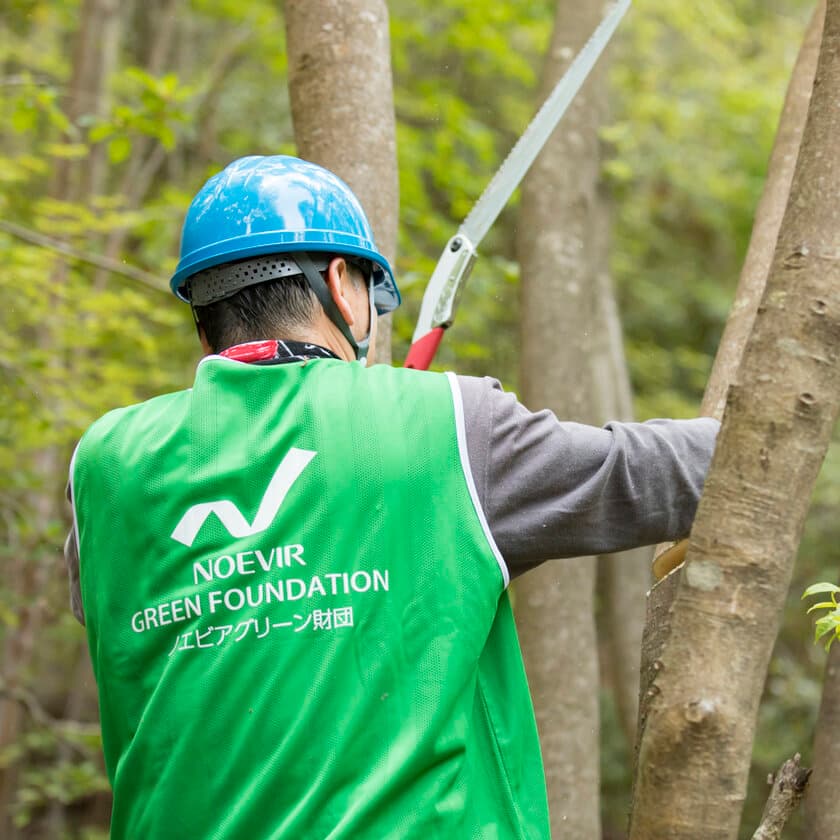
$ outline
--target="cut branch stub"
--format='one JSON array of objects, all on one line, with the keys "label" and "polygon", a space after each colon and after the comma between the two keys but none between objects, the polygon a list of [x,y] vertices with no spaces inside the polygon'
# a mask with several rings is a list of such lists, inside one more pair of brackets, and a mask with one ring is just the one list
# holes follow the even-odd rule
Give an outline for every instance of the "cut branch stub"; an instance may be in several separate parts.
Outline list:
[{"label": "cut branch stub", "polygon": [[780,840],[782,831],[790,816],[804,796],[812,771],[808,768],[802,767],[800,754],[796,754],[793,759],[786,760],[775,776],[767,780],[772,786],[759,826],[753,835],[751,840]]}]

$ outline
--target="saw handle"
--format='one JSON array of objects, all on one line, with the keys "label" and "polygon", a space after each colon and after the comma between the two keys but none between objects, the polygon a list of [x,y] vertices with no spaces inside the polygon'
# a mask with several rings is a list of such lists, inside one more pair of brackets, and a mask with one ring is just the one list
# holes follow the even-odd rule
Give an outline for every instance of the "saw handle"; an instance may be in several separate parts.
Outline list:
[{"label": "saw handle", "polygon": [[431,363],[441,342],[445,329],[444,327],[436,327],[413,343],[410,348],[403,367],[421,370],[428,370]]}]

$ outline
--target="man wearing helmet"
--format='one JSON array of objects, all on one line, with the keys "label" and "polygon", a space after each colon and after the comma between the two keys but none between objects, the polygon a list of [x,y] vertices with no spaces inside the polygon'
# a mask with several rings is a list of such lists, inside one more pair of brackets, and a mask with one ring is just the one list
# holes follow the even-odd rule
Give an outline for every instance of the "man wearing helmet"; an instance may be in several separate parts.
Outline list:
[{"label": "man wearing helmet", "polygon": [[[346,340],[357,359],[366,359],[371,342],[369,334],[363,329],[357,343],[349,319],[358,325],[359,315],[342,309],[349,301],[334,298],[330,275],[322,277],[330,254],[340,254],[351,268],[365,266],[370,282],[365,284],[370,329],[375,321],[374,313],[384,314],[398,307],[401,299],[387,260],[376,250],[371,229],[360,203],[342,180],[321,167],[287,156],[261,157],[252,156],[234,162],[207,183],[190,205],[182,239],[182,256],[171,284],[174,292],[195,307],[211,305],[253,285],[292,276],[281,288],[293,286],[294,316],[307,327],[317,300],[325,315]],[[314,262],[308,254],[318,255]]]},{"label": "man wearing helmet", "polygon": [[535,724],[507,593],[508,580],[549,558],[608,552],[680,537],[689,530],[718,429],[709,419],[607,425],[604,430],[560,421],[549,412],[530,413],[492,380],[367,365],[377,316],[399,305],[399,292],[358,202],[343,181],[312,163],[280,156],[237,160],[203,186],[188,211],[173,291],[192,306],[205,352],[191,389],[111,412],[88,429],[74,455],[70,477],[75,520],[67,545],[74,609],[87,628],[100,699],[104,752],[114,795],[112,838],[448,838],[549,838],[547,804]]}]

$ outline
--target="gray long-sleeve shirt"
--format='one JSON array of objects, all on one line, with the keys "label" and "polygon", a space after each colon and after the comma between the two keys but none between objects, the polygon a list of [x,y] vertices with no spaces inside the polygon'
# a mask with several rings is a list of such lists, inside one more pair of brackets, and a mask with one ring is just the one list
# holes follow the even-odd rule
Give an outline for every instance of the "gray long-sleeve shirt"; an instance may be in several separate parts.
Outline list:
[{"label": "gray long-sleeve shirt", "polygon": [[467,444],[474,481],[491,531],[513,577],[548,559],[605,553],[677,539],[688,535],[714,448],[719,425],[715,419],[653,420],[643,423],[609,423],[603,428],[559,421],[551,411],[530,412],[491,378],[458,377],[463,397]]},{"label": "gray long-sleeve shirt", "polygon": [[[643,423],[609,423],[604,429],[558,420],[551,411],[530,412],[493,379],[457,376],[463,407],[467,455],[478,498],[492,535],[513,578],[548,559],[611,552],[685,537],[690,529],[714,447],[719,424],[709,417],[690,420],[654,420]],[[79,577],[79,559],[75,533],[71,531],[65,544],[73,613],[84,624]]]}]

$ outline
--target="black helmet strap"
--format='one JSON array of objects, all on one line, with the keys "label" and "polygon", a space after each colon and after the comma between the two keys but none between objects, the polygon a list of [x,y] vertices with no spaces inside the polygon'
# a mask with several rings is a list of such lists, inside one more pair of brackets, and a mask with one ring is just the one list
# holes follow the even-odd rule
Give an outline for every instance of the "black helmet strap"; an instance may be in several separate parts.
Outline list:
[{"label": "black helmet strap", "polygon": [[[310,287],[315,294],[328,317],[341,332],[350,345],[357,359],[365,362],[369,351],[370,333],[362,341],[357,341],[353,335],[349,326],[336,305],[328,288],[323,278],[306,252],[295,252],[293,256]],[[368,283],[368,292],[370,301],[371,319],[371,327],[376,313],[373,297],[373,288],[372,283]]]}]

